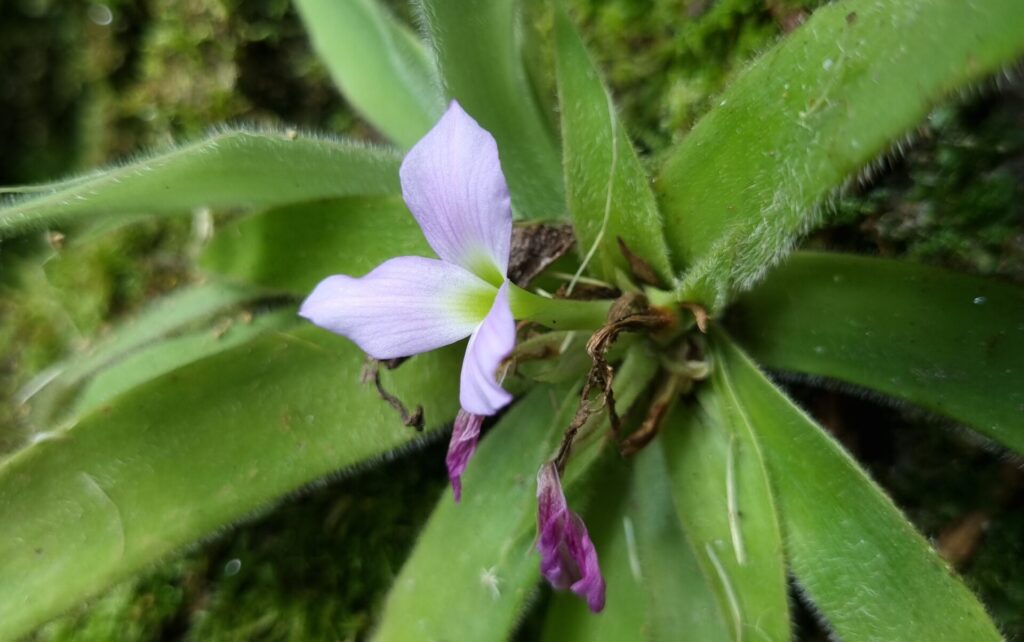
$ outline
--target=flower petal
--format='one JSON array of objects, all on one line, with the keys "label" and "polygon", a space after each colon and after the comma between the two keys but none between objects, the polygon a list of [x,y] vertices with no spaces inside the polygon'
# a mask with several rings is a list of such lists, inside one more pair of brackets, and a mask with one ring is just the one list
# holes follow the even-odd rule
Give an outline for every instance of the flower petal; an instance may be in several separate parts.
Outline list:
[{"label": "flower petal", "polygon": [[498,291],[493,304],[483,321],[471,335],[463,362],[460,384],[460,406],[467,412],[480,415],[492,415],[511,401],[512,395],[500,386],[497,379],[497,371],[502,361],[513,351],[515,340],[515,328],[508,297],[507,281]]},{"label": "flower petal", "polygon": [[512,224],[511,204],[506,182],[501,169],[496,141],[453,100],[447,111],[431,131],[412,148],[401,165],[400,175],[404,199],[420,226],[429,244],[441,259],[460,265],[497,286],[505,277],[508,264]]},{"label": "flower petal", "polygon": [[538,517],[538,536],[537,547],[541,557],[541,573],[555,589],[569,589],[586,599],[589,608],[594,612],[601,612],[605,603],[605,583],[599,567],[596,551],[583,522],[579,516],[569,510],[554,462],[541,466],[537,479]]},{"label": "flower petal", "polygon": [[494,288],[460,267],[434,259],[419,257],[399,257],[386,261],[362,278],[336,275],[321,281],[302,305],[299,314],[319,326],[349,338],[371,357],[385,359],[409,356],[438,348],[468,336],[477,328],[494,292]]},{"label": "flower petal", "polygon": [[538,518],[538,534],[537,547],[541,557],[541,573],[555,589],[568,589],[572,583],[572,560],[564,554],[562,544],[566,535],[567,519],[569,511],[556,468],[553,464],[549,463],[542,466],[538,474],[537,483]]},{"label": "flower petal", "polygon": [[470,413],[461,409],[455,420],[452,434],[446,458],[446,464],[456,503],[461,500],[461,476],[468,464],[470,458],[476,449],[484,416]]},{"label": "flower petal", "polygon": [[569,526],[566,543],[570,556],[575,562],[579,570],[580,578],[571,584],[570,590],[580,596],[586,599],[588,606],[592,612],[598,613],[604,609],[606,588],[604,579],[599,566],[596,550],[590,538],[584,522],[577,514],[570,512],[569,517]]}]

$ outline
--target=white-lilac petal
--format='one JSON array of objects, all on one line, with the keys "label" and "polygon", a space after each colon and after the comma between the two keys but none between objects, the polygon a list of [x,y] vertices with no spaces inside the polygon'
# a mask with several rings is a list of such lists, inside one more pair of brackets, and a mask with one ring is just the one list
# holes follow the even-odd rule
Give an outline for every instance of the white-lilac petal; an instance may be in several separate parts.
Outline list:
[{"label": "white-lilac petal", "polygon": [[429,244],[441,259],[461,266],[497,285],[506,275],[509,257],[512,225],[511,203],[506,182],[502,172],[495,139],[453,100],[443,117],[407,154],[400,168],[400,176],[404,200],[419,224]]},{"label": "white-lilac petal", "polygon": [[515,326],[509,302],[507,282],[499,289],[489,312],[470,337],[463,363],[460,382],[460,402],[463,409],[470,413],[480,415],[492,415],[511,401],[512,395],[499,385],[498,370],[502,363],[512,352],[515,342]]},{"label": "white-lilac petal", "polygon": [[299,314],[319,326],[348,338],[374,359],[390,359],[422,353],[453,343],[470,335],[480,325],[483,314],[496,289],[462,267],[434,259],[419,257],[398,257],[386,261],[360,279],[338,274],[321,281],[301,306]]}]

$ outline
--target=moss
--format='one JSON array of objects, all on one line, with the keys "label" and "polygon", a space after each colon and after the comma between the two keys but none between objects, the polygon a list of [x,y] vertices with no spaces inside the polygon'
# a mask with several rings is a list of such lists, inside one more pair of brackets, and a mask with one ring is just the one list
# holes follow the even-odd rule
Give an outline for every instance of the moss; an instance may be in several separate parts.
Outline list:
[{"label": "moss", "polygon": [[982,274],[1024,279],[1024,93],[1020,86],[1005,92],[989,92],[961,103],[946,104],[935,110],[905,157],[893,161],[893,167],[865,190],[853,192],[839,202],[836,224],[816,236],[824,244],[891,256],[900,256]]},{"label": "moss", "polygon": [[57,5],[45,0],[33,0],[19,3],[9,2],[0,4],[0,60],[5,61],[5,68],[18,73],[4,73],[0,79],[0,104],[3,108],[0,124],[0,140],[4,140],[4,152],[0,157],[0,176],[7,182],[29,182],[61,174],[76,161],[80,148],[75,134],[76,108],[80,97],[83,78],[80,68],[66,53],[80,48],[83,41],[81,11],[70,3]]},{"label": "moss", "polygon": [[710,106],[713,97],[723,89],[731,76],[786,31],[795,27],[822,0],[718,0],[574,0],[572,4],[592,53],[596,56],[634,138],[641,149],[656,156],[681,137]]},{"label": "moss", "polygon": [[192,597],[198,573],[205,561],[199,559],[179,559],[164,566],[148,576],[114,587],[103,598],[88,606],[79,608],[77,612],[59,619],[45,626],[27,639],[57,642],[115,640],[135,641],[160,639],[164,632],[171,629],[188,606],[188,598]]},{"label": "moss", "polygon": [[1005,633],[1008,639],[1020,639],[1024,634],[1024,582],[1020,582],[1020,572],[1024,567],[1024,493],[1019,493],[1014,506],[988,525],[985,535],[985,543],[967,572],[967,580],[977,592]]}]

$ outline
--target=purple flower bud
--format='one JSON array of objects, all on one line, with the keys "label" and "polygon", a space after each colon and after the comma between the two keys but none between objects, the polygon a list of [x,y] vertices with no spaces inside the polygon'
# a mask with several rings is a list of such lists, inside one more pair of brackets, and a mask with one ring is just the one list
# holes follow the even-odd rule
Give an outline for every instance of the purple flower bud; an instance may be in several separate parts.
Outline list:
[{"label": "purple flower bud", "polygon": [[446,463],[455,501],[461,501],[461,476],[477,446],[481,427],[484,417],[479,415],[460,410],[455,420],[452,434],[446,458]]},{"label": "purple flower bud", "polygon": [[552,461],[542,466],[537,477],[538,517],[538,540],[537,547],[541,557],[541,572],[553,587],[561,590],[568,589],[585,598],[591,611],[600,613],[605,603],[605,583],[599,567],[596,551],[581,518],[575,513],[569,510],[556,466]]}]

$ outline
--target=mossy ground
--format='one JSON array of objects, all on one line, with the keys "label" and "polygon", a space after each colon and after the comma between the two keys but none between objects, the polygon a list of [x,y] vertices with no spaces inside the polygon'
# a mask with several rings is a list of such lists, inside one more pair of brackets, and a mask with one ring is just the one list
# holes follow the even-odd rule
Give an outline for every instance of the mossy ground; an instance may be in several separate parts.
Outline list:
[{"label": "mossy ground", "polygon": [[[136,150],[200,133],[214,123],[233,120],[284,123],[371,137],[374,133],[344,106],[312,52],[288,0],[111,1],[104,5],[27,0],[0,4],[0,57],[21,71],[0,78],[0,136],[8,142],[0,162],[0,185],[36,181],[93,166]],[[442,445],[434,445],[382,469],[306,491],[255,520],[171,559],[35,633],[36,640],[347,640],[365,637],[382,597],[443,485]],[[869,187],[848,192],[839,202],[833,225],[808,241],[819,246],[912,258],[1024,281],[1024,93],[1019,86],[939,107],[907,156],[894,160]],[[793,384],[797,396],[854,451],[923,531],[958,554],[961,568],[1008,635],[1024,636],[1024,484],[1018,465],[967,435],[907,409],[895,409],[854,395]],[[654,160],[687,130],[736,71],[822,2],[810,0],[573,0],[572,4],[639,148]],[[91,242],[62,245],[57,237],[33,236],[0,245],[0,396],[11,400],[36,372],[161,293],[196,278],[190,220],[142,223],[96,233]],[[0,404],[0,452],[25,437],[17,404]],[[810,618],[805,636],[815,636]]]}]

